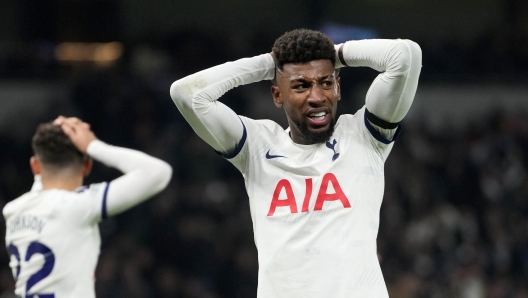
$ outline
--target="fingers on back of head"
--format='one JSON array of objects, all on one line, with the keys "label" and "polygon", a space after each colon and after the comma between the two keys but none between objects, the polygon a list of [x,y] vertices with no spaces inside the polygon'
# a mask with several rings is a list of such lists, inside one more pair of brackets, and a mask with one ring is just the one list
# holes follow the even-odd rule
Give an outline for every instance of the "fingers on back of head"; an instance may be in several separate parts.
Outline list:
[{"label": "fingers on back of head", "polygon": [[67,123],[63,123],[61,126],[62,129],[65,134],[69,137],[73,136],[75,134],[75,130],[74,128],[71,124]]},{"label": "fingers on back of head", "polygon": [[67,119],[63,116],[61,115],[57,117],[53,122],[54,125],[62,125],[62,122],[63,124],[65,119]]},{"label": "fingers on back of head", "polygon": [[75,117],[69,117],[71,118],[67,118],[69,122],[70,121],[72,123],[78,124],[83,123],[79,118]]}]

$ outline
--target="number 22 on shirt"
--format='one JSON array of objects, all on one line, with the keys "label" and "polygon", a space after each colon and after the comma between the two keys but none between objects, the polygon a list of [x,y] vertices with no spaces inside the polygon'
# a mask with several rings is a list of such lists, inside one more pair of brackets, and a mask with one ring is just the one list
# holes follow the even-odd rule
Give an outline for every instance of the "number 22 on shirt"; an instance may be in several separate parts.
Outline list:
[{"label": "number 22 on shirt", "polygon": [[36,272],[31,275],[27,281],[25,290],[24,297],[29,298],[55,298],[55,294],[36,294],[38,293],[29,294],[31,288],[36,284],[48,276],[51,272],[54,266],[55,262],[55,257],[53,253],[50,248],[43,244],[35,241],[30,243],[28,247],[23,260],[19,250],[15,245],[9,243],[8,249],[10,253],[16,260],[17,264],[16,269],[13,273],[16,281],[20,274],[22,268],[21,264],[30,260],[33,255],[37,254],[41,254],[44,258],[44,265]]}]

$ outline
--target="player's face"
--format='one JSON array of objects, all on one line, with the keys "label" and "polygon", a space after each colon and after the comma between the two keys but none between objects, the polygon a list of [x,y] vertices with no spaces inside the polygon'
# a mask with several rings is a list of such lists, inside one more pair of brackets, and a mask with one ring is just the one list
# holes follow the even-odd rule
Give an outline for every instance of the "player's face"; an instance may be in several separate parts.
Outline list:
[{"label": "player's face", "polygon": [[304,63],[292,64],[293,63],[285,64],[282,71],[276,69],[276,85],[272,86],[272,92],[276,106],[284,108],[290,128],[292,141],[301,144],[311,144],[324,142],[328,140],[333,132],[335,122],[337,103],[340,98],[340,82],[335,69],[330,60],[324,59],[322,60],[316,60]]}]

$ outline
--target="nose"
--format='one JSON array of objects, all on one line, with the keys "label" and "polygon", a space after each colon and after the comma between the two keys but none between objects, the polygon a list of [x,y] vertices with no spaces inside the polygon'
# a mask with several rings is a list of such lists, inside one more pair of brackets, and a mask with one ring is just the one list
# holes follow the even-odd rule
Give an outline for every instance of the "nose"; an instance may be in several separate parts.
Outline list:
[{"label": "nose", "polygon": [[327,99],[322,88],[322,87],[317,84],[313,84],[311,88],[310,89],[308,96],[308,102],[312,104],[319,104],[325,102]]}]

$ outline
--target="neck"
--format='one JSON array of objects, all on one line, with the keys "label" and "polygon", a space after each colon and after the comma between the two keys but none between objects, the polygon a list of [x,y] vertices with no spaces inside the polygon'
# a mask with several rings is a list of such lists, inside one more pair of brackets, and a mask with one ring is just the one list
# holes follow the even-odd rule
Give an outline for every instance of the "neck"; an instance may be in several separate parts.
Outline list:
[{"label": "neck", "polygon": [[82,186],[83,178],[82,174],[78,173],[72,173],[68,171],[67,172],[51,173],[41,173],[42,190],[57,189],[63,190],[72,191]]},{"label": "neck", "polygon": [[309,143],[309,141],[305,138],[303,134],[300,130],[297,124],[293,123],[294,122],[289,119],[288,118],[288,122],[290,130],[289,135],[293,142],[298,144],[305,145],[310,145],[313,143]]},{"label": "neck", "polygon": [[295,143],[303,145],[309,145],[328,142],[334,131],[335,124],[332,120],[329,127],[324,131],[316,132],[309,130],[307,126],[301,123],[297,124],[290,120],[288,120],[290,129],[290,137]]},{"label": "neck", "polygon": [[310,142],[303,137],[302,135],[298,134],[293,134],[290,129],[290,137],[294,143],[302,145],[311,145],[315,143],[311,142]]}]

